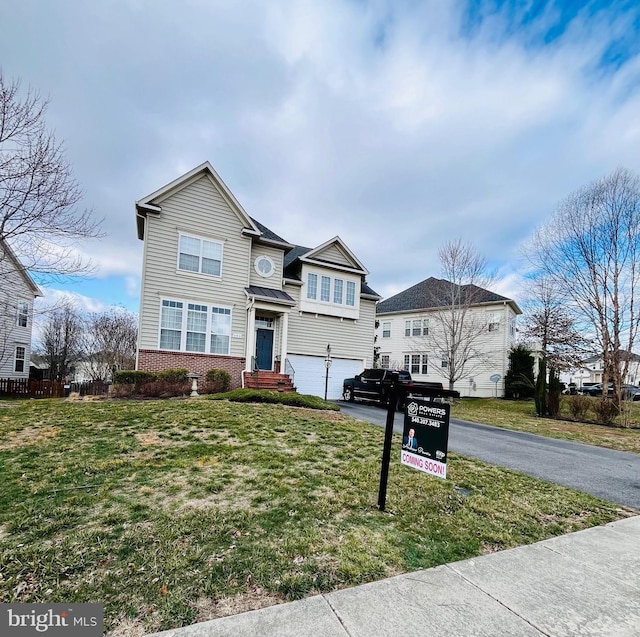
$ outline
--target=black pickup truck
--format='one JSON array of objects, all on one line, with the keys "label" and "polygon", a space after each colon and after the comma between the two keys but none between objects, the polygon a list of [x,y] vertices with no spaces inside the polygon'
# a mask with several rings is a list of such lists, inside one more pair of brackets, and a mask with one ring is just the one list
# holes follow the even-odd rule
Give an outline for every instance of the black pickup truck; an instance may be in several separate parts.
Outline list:
[{"label": "black pickup truck", "polygon": [[[343,380],[343,396],[345,401],[352,401],[356,398],[377,402],[383,405],[388,405],[391,387],[392,369],[366,369],[353,378]],[[459,398],[460,394],[456,391],[444,389],[442,383],[436,382],[421,382],[412,380],[410,373],[406,371],[398,371],[397,397],[396,408],[399,410],[403,408],[407,395],[425,398]]]}]

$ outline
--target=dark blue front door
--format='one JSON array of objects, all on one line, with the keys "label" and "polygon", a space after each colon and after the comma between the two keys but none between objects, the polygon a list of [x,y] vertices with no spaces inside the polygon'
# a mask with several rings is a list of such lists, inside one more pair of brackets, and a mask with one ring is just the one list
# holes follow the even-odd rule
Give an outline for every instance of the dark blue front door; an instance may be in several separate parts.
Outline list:
[{"label": "dark blue front door", "polygon": [[257,329],[256,356],[256,362],[258,369],[265,370],[272,370],[273,340],[273,330],[265,329]]}]

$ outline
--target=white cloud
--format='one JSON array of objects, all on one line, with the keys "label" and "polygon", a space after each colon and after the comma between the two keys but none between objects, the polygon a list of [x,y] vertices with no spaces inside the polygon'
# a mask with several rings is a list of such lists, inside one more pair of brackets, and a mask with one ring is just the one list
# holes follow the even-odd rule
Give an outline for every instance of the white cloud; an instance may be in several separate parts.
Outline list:
[{"label": "white cloud", "polygon": [[99,267],[98,277],[123,276],[125,294],[133,294],[141,269],[142,243],[136,238],[134,202],[208,158],[248,212],[290,241],[311,246],[339,234],[370,270],[369,284],[385,297],[438,272],[437,247],[458,235],[471,242],[507,275],[500,288],[514,294],[519,245],[568,192],[623,165],[640,172],[640,93],[635,80],[640,69],[638,55],[620,67],[600,63],[609,46],[633,35],[632,16],[614,9],[593,13],[593,6],[583,9],[560,36],[543,46],[543,39],[564,8],[551,4],[537,20],[519,28],[508,6],[499,12],[493,2],[478,6],[484,20],[465,31],[465,3],[421,2],[237,2],[221,11],[216,3],[193,1],[176,6],[146,1],[114,4],[57,2],[55,6],[24,0],[10,10],[0,7],[0,23],[8,26],[0,43],[5,75],[18,75],[51,97],[50,121],[66,145],[89,204],[104,218],[108,237],[82,248]]}]

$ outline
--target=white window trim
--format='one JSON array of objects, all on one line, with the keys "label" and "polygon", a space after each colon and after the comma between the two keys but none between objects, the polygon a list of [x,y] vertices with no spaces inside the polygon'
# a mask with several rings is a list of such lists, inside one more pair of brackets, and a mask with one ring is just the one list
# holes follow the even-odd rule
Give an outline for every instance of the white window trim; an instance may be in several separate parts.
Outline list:
[{"label": "white window trim", "polygon": [[[231,348],[233,321],[233,307],[215,303],[201,302],[170,297],[160,297],[160,310],[158,318],[158,323],[157,342],[159,351],[168,352],[177,352],[213,356],[229,356],[231,353]],[[162,313],[164,301],[182,303],[182,311],[180,335],[180,349],[161,348]],[[207,319],[205,337],[205,352],[186,350],[188,309],[188,304],[192,304],[207,307]],[[229,341],[227,353],[211,352],[212,320],[211,314],[214,307],[216,308],[230,311]]]},{"label": "white window trim", "polygon": [[[203,236],[184,232],[178,232],[178,242],[176,258],[176,269],[177,273],[182,274],[205,277],[218,280],[222,279],[222,275],[224,270],[224,241],[216,238]],[[220,273],[219,275],[202,272],[202,247],[199,256],[199,269],[196,273],[196,271],[180,268],[180,246],[182,237],[190,238],[200,241],[205,241],[212,243],[219,244],[221,249],[220,260]]]},{"label": "white window trim", "polygon": [[[26,370],[27,352],[27,345],[16,345],[14,351],[14,364],[13,368],[15,373],[26,373],[27,369]],[[18,371],[17,366],[17,362],[22,360],[22,365],[23,369]],[[21,358],[18,357],[18,351],[19,349],[23,350],[23,357]]]},{"label": "white window trim", "polygon": [[[16,327],[23,329],[29,327],[29,321],[30,307],[29,302],[23,299],[18,299],[16,306]],[[20,319],[23,315],[25,318],[25,325],[20,325]],[[21,312],[22,308],[26,308],[26,312]]]},{"label": "white window trim", "polygon": [[[342,273],[338,275],[334,272],[317,268],[308,268],[304,267],[302,278],[304,282],[300,303],[300,311],[358,320],[360,312],[360,289],[361,281],[360,277],[347,275]],[[309,295],[310,293],[309,279],[311,275],[316,277],[315,297]],[[342,288],[341,294],[336,295],[336,281],[340,281]],[[352,298],[349,297],[349,290],[352,290]],[[327,279],[329,284],[327,293]],[[352,299],[352,303],[347,302]]]},{"label": "white window trim", "polygon": [[[254,262],[254,269],[258,275],[264,278],[270,278],[274,274],[275,270],[275,266],[273,261],[267,254],[262,254],[257,257]],[[270,265],[270,271],[267,273],[262,272],[259,268],[258,265],[262,260],[266,260]]]}]

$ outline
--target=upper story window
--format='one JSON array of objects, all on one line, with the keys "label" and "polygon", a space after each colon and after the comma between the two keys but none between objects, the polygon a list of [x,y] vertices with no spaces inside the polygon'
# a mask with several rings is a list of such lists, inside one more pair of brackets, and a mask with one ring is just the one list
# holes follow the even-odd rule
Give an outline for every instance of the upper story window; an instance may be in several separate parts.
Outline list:
[{"label": "upper story window", "polygon": [[405,320],[405,337],[416,336],[427,336],[429,332],[429,319],[415,319],[411,320]]},{"label": "upper story window", "polygon": [[357,320],[359,316],[360,296],[360,277],[342,272],[335,272],[319,267],[313,267],[303,266],[302,279],[304,283],[300,305],[300,311],[352,319]]},{"label": "upper story window", "polygon": [[161,301],[161,311],[159,349],[166,350],[196,352],[228,355],[230,351],[231,319],[231,308],[226,308],[166,299]]},{"label": "upper story window", "polygon": [[28,323],[29,303],[21,301],[17,303],[16,310],[17,310],[16,321],[16,325],[19,327],[27,327]]},{"label": "upper story window", "polygon": [[331,278],[328,276],[321,276],[321,291],[320,300],[324,302],[329,302],[331,297],[330,292],[331,294]]},{"label": "upper story window", "polygon": [[317,282],[318,278],[317,274],[309,273],[307,283],[307,298],[315,300],[317,297]]},{"label": "upper story window", "polygon": [[346,292],[346,304],[349,306],[355,306],[355,297],[356,287],[355,283],[351,281],[347,281]]},{"label": "upper story window", "polygon": [[390,321],[386,321],[382,323],[382,334],[383,338],[387,338],[391,337],[391,323]]},{"label": "upper story window", "polygon": [[343,291],[344,283],[342,279],[334,279],[334,291],[333,302],[336,304],[343,304]]},{"label": "upper story window", "polygon": [[223,246],[221,242],[208,240],[188,235],[181,234],[179,238],[179,245],[178,270],[194,272],[216,276],[221,276],[222,266],[222,251]]},{"label": "upper story window", "polygon": [[486,312],[486,319],[489,332],[499,331],[500,324],[501,312],[496,311]]}]

